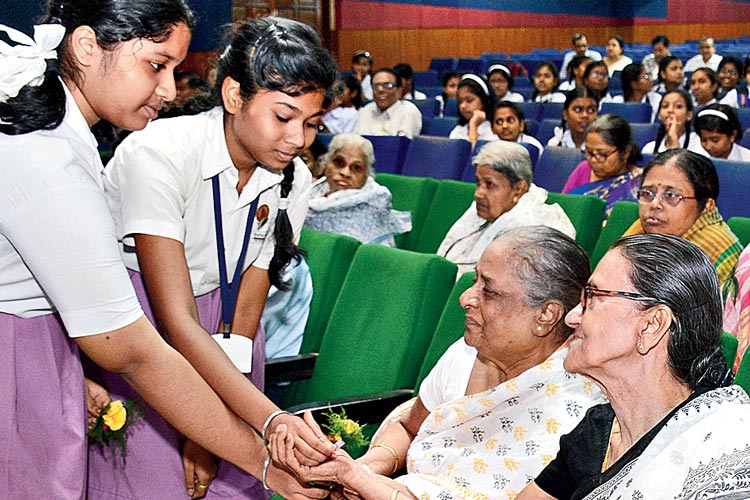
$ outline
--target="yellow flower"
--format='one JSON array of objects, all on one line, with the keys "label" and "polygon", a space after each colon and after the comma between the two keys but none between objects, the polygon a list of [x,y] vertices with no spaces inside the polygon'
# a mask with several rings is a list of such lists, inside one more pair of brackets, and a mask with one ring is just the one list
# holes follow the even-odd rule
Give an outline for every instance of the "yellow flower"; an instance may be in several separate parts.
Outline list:
[{"label": "yellow flower", "polygon": [[126,409],[121,401],[115,400],[110,403],[107,411],[102,417],[104,422],[111,430],[116,431],[122,428],[126,421],[127,415]]},{"label": "yellow flower", "polygon": [[349,419],[342,419],[343,430],[346,434],[351,435],[355,434],[360,431],[360,425],[355,422]]}]

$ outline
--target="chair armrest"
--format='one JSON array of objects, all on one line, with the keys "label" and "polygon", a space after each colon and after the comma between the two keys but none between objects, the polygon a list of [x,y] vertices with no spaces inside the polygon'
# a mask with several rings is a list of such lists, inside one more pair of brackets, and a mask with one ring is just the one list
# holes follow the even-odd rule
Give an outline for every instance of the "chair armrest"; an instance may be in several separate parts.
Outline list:
[{"label": "chair armrest", "polygon": [[294,356],[288,356],[266,361],[265,366],[265,383],[268,385],[273,385],[285,382],[289,382],[311,378],[318,355],[318,353],[307,353]]},{"label": "chair armrest", "polygon": [[307,410],[311,411],[317,422],[326,421],[321,415],[330,409],[337,412],[344,408],[348,418],[365,423],[381,423],[396,406],[414,397],[414,389],[398,389],[395,390],[327,401],[308,402],[288,408],[291,413],[300,414]]}]

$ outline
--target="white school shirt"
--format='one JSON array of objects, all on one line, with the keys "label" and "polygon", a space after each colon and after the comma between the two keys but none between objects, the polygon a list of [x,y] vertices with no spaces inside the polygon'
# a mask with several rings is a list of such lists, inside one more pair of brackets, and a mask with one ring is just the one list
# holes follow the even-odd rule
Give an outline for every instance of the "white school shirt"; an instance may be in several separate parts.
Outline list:
[{"label": "white school shirt", "polygon": [[422,125],[422,115],[416,105],[409,101],[401,99],[382,112],[373,101],[360,109],[359,119],[356,127],[355,132],[361,135],[390,136],[405,136],[411,138],[420,134]]},{"label": "white school shirt", "polygon": [[750,150],[736,143],[734,143],[729,155],[728,154],[727,160],[733,161],[750,162]]},{"label": "white school shirt", "polygon": [[[478,140],[491,141],[495,141],[499,140],[492,130],[492,127],[489,120],[486,120],[477,127]],[[449,134],[449,138],[454,139],[461,139],[468,140],[468,123],[463,125],[456,125]]]},{"label": "white school shirt", "polygon": [[561,92],[557,91],[552,92],[547,94],[543,96],[538,95],[534,97],[534,99],[530,102],[539,102],[544,103],[548,102],[557,103],[564,103],[566,99],[566,95]]},{"label": "white school shirt", "polygon": [[[212,177],[219,174],[223,229],[228,274],[230,281],[237,265],[251,202],[259,194],[258,213],[255,217],[243,271],[252,265],[261,269],[267,269],[274,252],[273,230],[279,203],[282,175],[263,168],[257,168],[239,195],[237,191],[238,173],[229,156],[223,126],[223,110],[218,107],[198,115],[156,120],[142,131],[131,134],[118,148],[106,170],[105,185],[107,197],[122,245],[122,256],[128,268],[139,271],[132,235],[138,233],[167,237],[183,243],[194,295],[198,296],[215,290],[219,285],[219,277],[213,205]],[[297,158],[295,162],[294,182],[289,197],[288,215],[297,241],[307,212],[312,175],[302,161]],[[264,211],[268,218],[261,224],[258,219]]]},{"label": "white school shirt", "polygon": [[65,87],[66,111],[64,121],[55,129],[14,136],[0,135],[0,257],[0,312],[24,318],[32,318],[59,311],[69,336],[76,337],[103,333],[127,326],[141,317],[143,313],[119,253],[113,222],[108,212],[101,177],[102,166],[95,139],[69,91]]},{"label": "white school shirt", "polygon": [[[691,133],[687,149],[694,152],[705,156],[709,156],[702,147],[700,143],[700,137],[694,132]],[[659,146],[658,150],[655,151],[655,141],[652,141],[646,144],[642,149],[642,154],[654,154],[663,152],[667,150],[665,144],[666,136]],[[678,141],[679,147],[683,147],[685,139],[685,135],[683,132]]]}]

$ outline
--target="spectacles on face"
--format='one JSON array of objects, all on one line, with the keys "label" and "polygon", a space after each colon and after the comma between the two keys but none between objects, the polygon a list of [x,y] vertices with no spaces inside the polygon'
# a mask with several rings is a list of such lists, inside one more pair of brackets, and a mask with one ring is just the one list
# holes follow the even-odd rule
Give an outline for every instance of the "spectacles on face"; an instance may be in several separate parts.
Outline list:
[{"label": "spectacles on face", "polygon": [[679,193],[669,190],[663,192],[657,195],[657,193],[649,189],[639,189],[637,192],[637,198],[639,203],[644,204],[650,204],[657,196],[662,203],[674,207],[678,205],[683,199],[698,199],[697,197],[691,196],[685,196]]},{"label": "spectacles on face", "polygon": [[645,80],[649,80],[651,79],[651,75],[649,73],[645,73],[640,76],[640,79]]},{"label": "spectacles on face", "polygon": [[382,83],[376,83],[372,85],[373,90],[391,90],[395,88],[397,84],[390,82],[386,82]]},{"label": "spectacles on face", "polygon": [[640,302],[650,302],[655,303],[659,302],[657,299],[639,294],[634,292],[616,291],[600,289],[587,285],[582,289],[580,302],[582,310],[580,314],[584,313],[591,298],[595,296],[610,297],[617,297]]},{"label": "spectacles on face", "polygon": [[737,76],[739,74],[738,71],[731,69],[723,68],[718,72],[721,74],[733,76]]},{"label": "spectacles on face", "polygon": [[603,78],[608,77],[608,73],[607,72],[599,71],[592,71],[590,74],[590,76],[597,78]]},{"label": "spectacles on face", "polygon": [[598,162],[604,162],[610,157],[618,151],[617,147],[613,150],[608,152],[598,151],[591,151],[587,149],[583,152],[588,160],[594,160]]}]

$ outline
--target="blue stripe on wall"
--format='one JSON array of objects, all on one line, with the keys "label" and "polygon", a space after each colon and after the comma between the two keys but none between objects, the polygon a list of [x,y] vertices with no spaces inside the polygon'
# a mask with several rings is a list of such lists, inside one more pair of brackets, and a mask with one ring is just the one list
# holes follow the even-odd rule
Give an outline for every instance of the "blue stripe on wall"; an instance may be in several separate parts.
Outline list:
[{"label": "blue stripe on wall", "polygon": [[[514,0],[378,0],[387,3],[413,4],[427,6],[464,8],[499,11],[548,14],[559,14],[622,18],[630,18],[635,17],[665,19],[667,15],[667,8],[668,0],[608,0],[529,0],[521,2]],[[367,1],[365,0],[352,0],[356,1]]]}]

